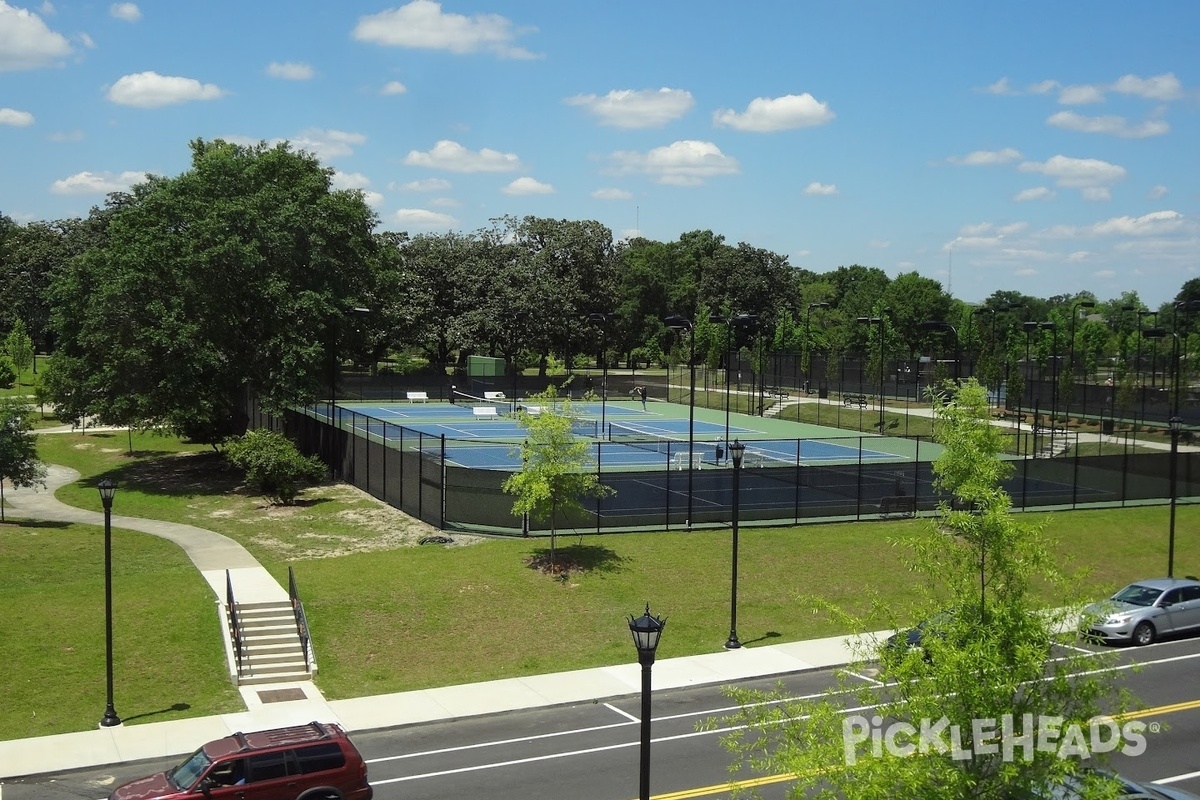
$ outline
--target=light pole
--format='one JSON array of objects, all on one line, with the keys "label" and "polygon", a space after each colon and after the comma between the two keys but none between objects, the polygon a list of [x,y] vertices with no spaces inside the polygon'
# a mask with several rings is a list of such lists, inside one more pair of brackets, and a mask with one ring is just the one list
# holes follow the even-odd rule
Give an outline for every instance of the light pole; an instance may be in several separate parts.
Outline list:
[{"label": "light pole", "polygon": [[879,317],[858,317],[857,321],[862,324],[875,325],[879,326],[879,419],[878,426],[882,432],[885,425],[883,398],[884,388],[884,351],[886,327],[886,312],[891,309],[884,308]]},{"label": "light pole", "polygon": [[740,480],[745,445],[736,439],[728,445],[733,463],[732,529],[732,566],[731,589],[730,630],[729,636],[724,646],[728,649],[736,649],[742,646],[737,636],[736,629],[739,537]]},{"label": "light pole", "polygon": [[1171,435],[1171,446],[1169,476],[1170,482],[1170,503],[1169,526],[1168,559],[1168,577],[1173,577],[1173,568],[1175,544],[1175,531],[1177,492],[1177,463],[1178,443],[1183,421],[1175,412],[1169,420]]},{"label": "light pole", "polygon": [[954,379],[957,384],[960,378],[960,345],[957,330],[951,323],[941,320],[928,320],[921,323],[922,330],[929,331],[948,332],[953,336],[955,349],[955,358]]},{"label": "light pole", "polygon": [[[1078,316],[1078,310],[1082,308],[1089,309],[1094,309],[1095,305],[1095,301],[1091,300],[1080,300],[1072,305],[1070,331],[1070,340],[1068,366],[1071,376],[1072,396],[1074,396],[1074,379],[1077,373],[1074,356],[1075,346],[1075,326]],[[1068,413],[1070,404],[1072,398],[1068,398],[1067,403]]]},{"label": "light pole", "polygon": [[639,663],[641,667],[641,729],[639,787],[639,800],[650,800],[649,782],[651,735],[651,704],[652,676],[651,671],[660,637],[667,620],[651,616],[647,602],[645,612],[640,618],[629,617],[628,623],[637,650]]},{"label": "light pole", "polygon": [[105,599],[106,645],[106,672],[107,702],[106,709],[99,723],[100,727],[112,727],[121,725],[122,721],[117,714],[114,707],[113,671],[112,598],[111,554],[111,517],[112,503],[118,485],[105,477],[99,482],[98,487],[104,511]]},{"label": "light pole", "polygon": [[[607,392],[607,345],[608,321],[613,316],[612,312],[597,312],[589,315],[589,320],[598,326],[601,330],[600,357],[602,372],[602,384],[601,391],[602,405],[601,432],[605,429],[606,402]],[[514,401],[517,393],[514,390]]]},{"label": "light pole", "polygon": [[689,531],[692,529],[693,519],[694,423],[695,393],[695,327],[692,321],[682,316],[676,315],[667,317],[664,321],[667,326],[678,333],[686,331],[690,333],[690,354],[689,358],[690,378],[689,411],[689,433],[687,458],[688,486],[688,511],[686,524]]},{"label": "light pole", "polygon": [[727,443],[729,439],[730,417],[730,379],[732,363],[731,357],[734,340],[733,327],[752,327],[758,323],[758,317],[754,314],[742,313],[725,316],[718,314],[710,314],[710,323],[726,325],[725,389],[725,428],[723,441]]},{"label": "light pole", "polygon": [[806,380],[811,384],[811,316],[813,308],[824,309],[828,309],[831,305],[827,302],[817,302],[808,304],[805,322],[805,361],[804,365]]}]

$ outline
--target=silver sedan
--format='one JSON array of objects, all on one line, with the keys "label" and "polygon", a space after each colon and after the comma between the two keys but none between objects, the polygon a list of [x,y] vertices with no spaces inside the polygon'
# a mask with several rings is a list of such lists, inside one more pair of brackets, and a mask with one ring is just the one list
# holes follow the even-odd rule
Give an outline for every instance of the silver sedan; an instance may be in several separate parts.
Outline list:
[{"label": "silver sedan", "polygon": [[1131,641],[1137,645],[1146,645],[1165,635],[1200,631],[1200,581],[1190,576],[1184,579],[1163,578],[1138,581],[1127,586],[1105,601],[1088,606],[1084,611],[1083,635],[1094,641]]}]

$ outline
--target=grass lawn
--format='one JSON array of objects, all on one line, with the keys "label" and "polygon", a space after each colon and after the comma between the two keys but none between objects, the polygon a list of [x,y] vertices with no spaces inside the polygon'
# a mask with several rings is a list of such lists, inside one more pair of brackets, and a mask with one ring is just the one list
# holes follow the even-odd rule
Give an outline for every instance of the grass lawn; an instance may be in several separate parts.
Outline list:
[{"label": "grass lawn", "polygon": [[[281,510],[241,491],[237,477],[204,449],[149,435],[133,436],[133,456],[123,434],[45,435],[41,440],[43,459],[77,468],[86,480],[59,490],[61,500],[99,510],[94,482],[102,473],[120,482],[114,511],[202,525],[242,541],[283,583],[292,564],[308,611],[320,670],[317,683],[330,699],[635,661],[625,616],[642,612],[645,603],[670,620],[658,654],[663,658],[719,651],[729,632],[729,532],[634,534],[559,538],[559,551],[587,567],[561,582],[527,566],[549,543],[544,539],[457,539],[462,546],[409,547],[426,528],[355,490],[337,484],[306,490],[301,505]],[[19,702],[0,707],[6,737],[91,728],[103,710],[103,591],[98,528],[9,525],[0,529],[0,574],[24,576],[12,586],[22,612],[0,622],[0,640],[19,646],[8,667],[12,685],[27,687]],[[904,620],[913,592],[891,537],[929,521],[898,520],[742,530],[737,634],[749,646],[847,633],[836,618],[814,610],[813,596],[865,615],[874,596]],[[152,714],[185,702],[189,709],[143,717],[146,721],[227,711],[234,691],[225,680],[212,594],[175,546],[136,534],[118,531],[118,606],[139,609],[117,615],[118,654],[126,652],[117,673],[117,709],[124,715]],[[1083,590],[1100,597],[1135,578],[1160,575],[1166,570],[1166,506],[1022,515],[1023,520],[1045,523],[1066,566],[1091,569]],[[1200,541],[1188,533],[1200,525],[1200,506],[1183,505],[1178,509],[1176,561],[1179,575],[1200,573]],[[131,654],[140,639],[151,657],[134,659]],[[178,646],[159,637],[186,635],[196,638]],[[28,630],[38,631],[36,642],[17,639]],[[886,628],[887,619],[876,618],[867,624]]]}]

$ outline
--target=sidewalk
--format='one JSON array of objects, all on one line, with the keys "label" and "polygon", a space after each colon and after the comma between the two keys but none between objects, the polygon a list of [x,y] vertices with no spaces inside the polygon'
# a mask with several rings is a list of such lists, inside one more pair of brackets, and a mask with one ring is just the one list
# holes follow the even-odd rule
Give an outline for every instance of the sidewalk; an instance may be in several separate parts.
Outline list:
[{"label": "sidewalk", "polygon": [[[202,718],[110,728],[20,740],[0,741],[0,779],[129,761],[187,755],[203,743],[234,733],[307,723],[314,720],[339,723],[352,732],[552,706],[581,703],[640,693],[641,669],[630,645],[630,664],[327,702],[314,692],[302,700],[257,704],[243,712]],[[696,656],[657,660],[654,667],[653,684],[655,691],[830,667],[851,662],[850,637],[836,637],[805,642],[751,647]],[[260,693],[273,687],[256,686]]]}]

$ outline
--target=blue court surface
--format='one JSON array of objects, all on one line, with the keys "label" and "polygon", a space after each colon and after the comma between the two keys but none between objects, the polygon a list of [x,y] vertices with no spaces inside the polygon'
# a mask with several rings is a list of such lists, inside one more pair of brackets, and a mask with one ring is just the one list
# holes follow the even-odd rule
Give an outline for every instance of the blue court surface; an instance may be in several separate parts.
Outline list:
[{"label": "blue court surface", "polygon": [[[642,411],[636,403],[620,403],[573,402],[570,409],[579,416],[574,429],[581,436],[594,440],[593,464],[600,470],[685,468],[701,469],[729,465],[728,446],[724,444],[722,464],[717,461],[716,449],[719,439],[739,440],[746,445],[744,464],[749,467],[774,467],[869,461],[907,461],[903,455],[860,448],[860,437],[846,437],[845,442],[811,439],[777,439],[755,428],[698,420],[692,422],[692,445],[689,449],[689,420],[665,416],[653,410]],[[415,403],[337,406],[338,426],[362,436],[407,449],[418,448],[434,456],[444,451],[447,464],[479,469],[516,470],[521,466],[519,445],[526,433],[512,412],[512,401],[486,404]],[[538,413],[540,406],[530,406],[531,413]]]}]

